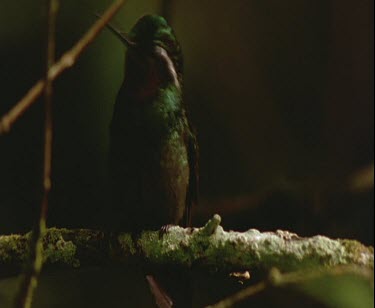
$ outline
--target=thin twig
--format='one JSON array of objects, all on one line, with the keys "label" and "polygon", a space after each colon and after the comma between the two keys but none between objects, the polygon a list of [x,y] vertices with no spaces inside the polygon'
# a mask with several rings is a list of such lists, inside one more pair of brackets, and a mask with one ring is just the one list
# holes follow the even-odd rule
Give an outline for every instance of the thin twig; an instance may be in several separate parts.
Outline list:
[{"label": "thin twig", "polygon": [[342,265],[330,268],[316,268],[312,270],[301,270],[283,274],[275,268],[271,269],[269,279],[248,287],[224,299],[213,305],[207,306],[207,308],[226,308],[233,307],[234,305],[244,301],[249,298],[263,291],[268,287],[279,287],[289,285],[298,285],[302,283],[314,280],[326,276],[356,275],[357,276],[367,280],[371,283],[373,280],[373,273],[371,269],[357,266],[355,265],[347,265],[343,266]]},{"label": "thin twig", "polygon": [[[60,59],[53,65],[51,67],[48,72],[48,79],[53,81],[64,71],[74,65],[79,57],[91,42],[93,41],[108,22],[119,10],[124,4],[126,0],[118,0],[111,5],[87,32],[71,49],[64,53]],[[17,104],[6,114],[0,119],[0,135],[9,131],[14,123],[36,100],[43,92],[46,85],[44,80],[39,80]]]},{"label": "thin twig", "polygon": [[260,282],[236,293],[233,295],[224,299],[217,303],[211,306],[206,307],[209,308],[226,308],[233,307],[234,304],[241,302],[250,297],[261,292],[266,289],[266,285],[267,286],[265,282]]},{"label": "thin twig", "polygon": [[31,306],[34,291],[36,287],[38,278],[41,271],[43,261],[43,240],[46,230],[46,221],[47,217],[49,193],[51,189],[52,144],[53,130],[52,100],[53,90],[53,81],[49,78],[49,71],[55,60],[55,44],[56,22],[56,17],[59,4],[59,0],[48,0],[47,42],[46,53],[45,85],[44,89],[45,97],[45,133],[44,156],[43,185],[43,197],[40,210],[39,222],[34,227],[32,240],[30,244],[30,268],[26,271],[24,279],[21,284],[19,294],[17,298],[17,307],[27,308]]}]

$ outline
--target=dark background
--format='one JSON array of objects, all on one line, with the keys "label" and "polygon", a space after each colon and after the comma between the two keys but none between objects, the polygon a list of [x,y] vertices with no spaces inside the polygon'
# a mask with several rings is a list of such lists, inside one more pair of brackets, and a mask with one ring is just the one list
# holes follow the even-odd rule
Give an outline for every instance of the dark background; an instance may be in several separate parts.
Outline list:
[{"label": "dark background", "polygon": [[[252,228],[264,230],[287,229],[305,235],[321,234],[337,237],[354,238],[373,245],[373,154],[374,143],[373,96],[373,1],[316,0],[186,1],[173,1],[167,13],[183,48],[185,59],[184,93],[197,129],[201,152],[200,165],[200,180],[201,201],[194,213],[194,225],[199,226],[215,213],[221,214],[224,227],[241,230]],[[53,187],[51,195],[48,226],[93,227],[100,225],[100,214],[109,202],[107,177],[108,130],[115,98],[123,77],[124,47],[107,31],[103,31],[79,60],[76,66],[61,76],[55,84],[54,107]],[[0,137],[0,234],[29,231],[40,206],[42,191],[43,105],[40,99],[14,126],[10,133]],[[4,115],[43,74],[45,41],[45,1],[1,0],[0,8],[0,115]],[[57,30],[57,53],[58,57],[76,42],[95,20],[92,13],[104,11],[111,1],[61,1]],[[126,31],[144,13],[161,13],[162,1],[131,0],[114,19],[114,23]]]},{"label": "dark background", "polygon": [[[237,229],[256,227],[263,229],[287,228],[305,234],[323,233],[334,236],[351,237],[372,243],[373,157],[373,1],[363,0],[354,5],[353,1],[331,0],[307,1],[293,0],[285,2],[252,0],[248,1],[209,1],[174,1],[167,12],[183,48],[185,59],[185,97],[198,133],[201,152],[200,167],[201,205],[195,210],[195,225],[201,224],[215,212],[222,214],[225,226]],[[74,68],[65,73],[55,84],[54,112],[53,187],[50,204],[49,225],[70,226],[92,226],[98,223],[98,214],[109,202],[107,179],[108,128],[116,95],[123,77],[124,48],[108,31],[104,31],[83,55]],[[10,134],[0,137],[0,233],[29,231],[41,199],[43,116],[42,101],[38,101],[14,126]],[[45,37],[45,1],[20,1],[2,0],[0,6],[0,102],[0,115],[5,114],[43,74]],[[57,37],[57,56],[69,49],[94,21],[93,12],[104,10],[111,1],[62,1],[58,18]],[[115,18],[115,23],[126,31],[144,13],[161,13],[162,1],[130,1]]]}]

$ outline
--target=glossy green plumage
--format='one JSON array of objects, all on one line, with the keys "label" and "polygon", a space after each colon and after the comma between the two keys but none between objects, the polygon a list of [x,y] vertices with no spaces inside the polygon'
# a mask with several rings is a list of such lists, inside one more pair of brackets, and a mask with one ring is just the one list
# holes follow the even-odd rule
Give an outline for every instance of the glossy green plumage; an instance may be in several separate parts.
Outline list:
[{"label": "glossy green plumage", "polygon": [[[130,33],[131,39],[135,42],[137,47],[128,51],[126,65],[125,79],[117,98],[111,124],[110,167],[114,199],[113,222],[115,227],[125,231],[139,231],[145,229],[159,229],[162,225],[173,224],[188,225],[192,203],[197,200],[197,145],[187,117],[179,83],[172,82],[171,75],[174,68],[181,79],[182,69],[182,61],[179,45],[172,31],[163,18],[152,15],[146,15],[139,20]],[[163,53],[155,52],[155,46],[163,47],[172,61],[170,62]]]},{"label": "glossy green plumage", "polygon": [[179,43],[176,38],[175,34],[172,28],[168,25],[166,21],[163,17],[156,15],[146,15],[140,18],[129,34],[130,39],[135,42],[139,45],[141,49],[147,49],[153,46],[157,45],[163,47],[167,51],[173,62],[176,68],[176,71],[182,80],[183,66],[183,58],[181,48]]}]

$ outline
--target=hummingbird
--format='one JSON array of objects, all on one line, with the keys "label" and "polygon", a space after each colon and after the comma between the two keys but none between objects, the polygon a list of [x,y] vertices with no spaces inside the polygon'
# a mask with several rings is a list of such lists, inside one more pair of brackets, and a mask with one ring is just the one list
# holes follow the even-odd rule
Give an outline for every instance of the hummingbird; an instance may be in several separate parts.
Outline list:
[{"label": "hummingbird", "polygon": [[198,191],[198,148],[197,139],[188,116],[187,108],[182,97],[183,75],[183,60],[181,48],[173,30],[162,16],[154,15],[145,15],[138,20],[128,35],[122,33],[112,26],[108,25],[111,30],[126,46],[125,69],[124,80],[117,95],[110,127],[110,139],[109,162],[110,176],[115,197],[116,214],[121,224],[122,231],[138,232],[142,230],[156,230],[171,225],[190,226],[192,205],[197,203]]},{"label": "hummingbird", "polygon": [[[109,168],[114,201],[111,216],[112,222],[115,227],[133,234],[138,234],[143,230],[160,230],[165,233],[171,225],[190,226],[192,206],[198,202],[198,145],[196,135],[191,123],[186,105],[182,98],[183,80],[183,58],[180,45],[172,28],[163,17],[156,15],[145,15],[139,19],[128,34],[122,33],[110,24],[107,26],[126,47],[124,79],[117,96],[110,128]],[[148,275],[147,279],[159,307],[172,307],[173,301],[163,290],[152,275]]]}]

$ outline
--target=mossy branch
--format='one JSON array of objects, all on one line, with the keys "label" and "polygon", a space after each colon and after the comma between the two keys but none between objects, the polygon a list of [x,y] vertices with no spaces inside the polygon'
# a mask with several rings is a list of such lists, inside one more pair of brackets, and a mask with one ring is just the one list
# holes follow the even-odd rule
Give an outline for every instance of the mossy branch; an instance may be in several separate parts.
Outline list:
[{"label": "mossy branch", "polygon": [[[72,230],[52,228],[48,229],[44,238],[44,266],[77,268],[89,265],[102,265],[108,263],[127,263],[137,258],[142,258],[151,264],[164,265],[174,265],[186,267],[203,267],[213,270],[235,271],[259,268],[267,270],[276,267],[282,271],[287,271],[316,266],[330,267],[349,264],[358,265],[373,269],[374,263],[373,247],[367,247],[356,241],[341,239],[334,240],[320,235],[308,238],[304,238],[287,231],[263,232],[253,229],[243,232],[224,231],[219,224],[221,218],[216,214],[203,228],[183,228],[176,226],[169,229],[167,233],[161,236],[159,231],[143,231],[136,244],[129,233],[111,233],[102,231],[83,229]],[[24,235],[6,235],[0,236],[0,276],[9,275],[20,271],[28,256],[28,242],[32,235],[28,233]]]}]

